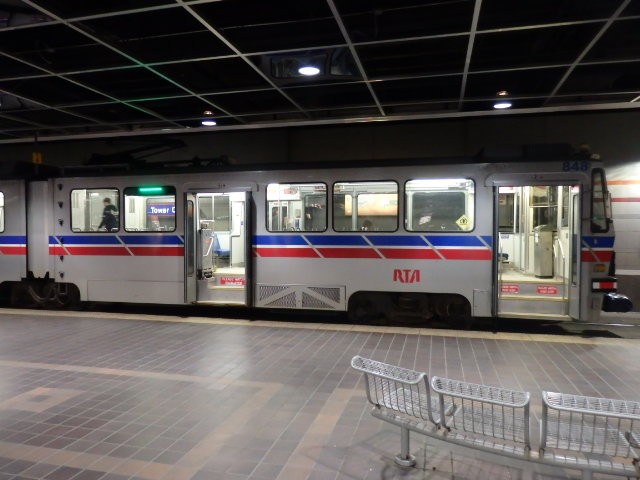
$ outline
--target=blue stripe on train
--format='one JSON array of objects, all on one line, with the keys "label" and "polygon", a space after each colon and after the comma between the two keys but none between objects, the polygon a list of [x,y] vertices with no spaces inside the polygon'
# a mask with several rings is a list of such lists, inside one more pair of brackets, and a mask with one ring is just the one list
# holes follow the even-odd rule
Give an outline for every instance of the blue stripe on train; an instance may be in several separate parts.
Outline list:
[{"label": "blue stripe on train", "polygon": [[[317,234],[299,235],[277,235],[254,235],[254,245],[271,246],[309,246],[309,242],[313,246],[370,246],[369,242],[376,247],[390,246],[399,247],[423,247],[427,246],[423,236],[419,235],[324,235]],[[490,247],[494,244],[491,236],[473,236],[472,235],[431,235],[425,236],[434,247]]]},{"label": "blue stripe on train", "polygon": [[314,246],[370,246],[362,236],[358,235],[306,235],[307,240]]},{"label": "blue stripe on train", "polygon": [[115,235],[62,235],[60,236],[49,236],[49,244],[76,245],[121,245]]},{"label": "blue stripe on train", "polygon": [[486,247],[479,237],[464,235],[428,235],[427,239],[434,247]]},{"label": "blue stripe on train", "polygon": [[122,241],[127,245],[135,245],[139,246],[150,245],[183,245],[183,241],[181,237],[176,235],[128,235],[124,236],[112,235],[77,235],[49,236],[49,244],[76,245],[113,245],[122,246]]},{"label": "blue stripe on train", "polygon": [[387,236],[377,235],[367,235],[367,239],[375,246],[390,246],[405,247],[403,246],[412,247],[423,247],[427,246],[426,241],[420,236],[404,236],[391,235]]},{"label": "blue stripe on train", "polygon": [[176,235],[159,235],[138,235],[120,236],[120,239],[127,245],[183,245],[183,241],[182,238]]},{"label": "blue stripe on train", "polygon": [[0,236],[0,244],[7,245],[22,245],[26,244],[26,236],[1,235]]},{"label": "blue stripe on train", "polygon": [[613,248],[614,244],[615,237],[611,236],[583,236],[582,241],[592,248]]},{"label": "blue stripe on train", "polygon": [[289,246],[293,245],[298,246],[308,246],[308,244],[301,235],[255,235],[254,238],[254,244],[257,245],[284,246]]}]

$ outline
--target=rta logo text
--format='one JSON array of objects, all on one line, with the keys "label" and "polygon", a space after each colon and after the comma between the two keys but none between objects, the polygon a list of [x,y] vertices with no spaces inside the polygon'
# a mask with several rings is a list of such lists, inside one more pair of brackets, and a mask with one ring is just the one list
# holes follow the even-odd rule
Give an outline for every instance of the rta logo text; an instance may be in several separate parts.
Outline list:
[{"label": "rta logo text", "polygon": [[393,274],[393,281],[401,283],[419,283],[421,280],[420,274],[420,270],[404,269],[394,269]]}]

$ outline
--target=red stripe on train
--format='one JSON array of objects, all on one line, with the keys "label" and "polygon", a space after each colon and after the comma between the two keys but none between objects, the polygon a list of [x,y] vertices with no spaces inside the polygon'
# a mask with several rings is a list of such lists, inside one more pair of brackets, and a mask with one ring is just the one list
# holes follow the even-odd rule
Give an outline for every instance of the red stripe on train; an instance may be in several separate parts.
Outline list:
[{"label": "red stripe on train", "polygon": [[259,247],[255,249],[255,251],[259,257],[274,257],[307,258],[318,258],[318,255],[313,249],[305,247],[303,248],[271,248]]},{"label": "red stripe on train", "polygon": [[25,255],[27,251],[27,250],[26,246],[4,246],[0,247],[0,254],[7,255]]},{"label": "red stripe on train", "polygon": [[377,259],[381,257],[373,248],[341,248],[318,248],[318,250],[324,258],[337,258],[352,259],[356,258],[361,259],[365,258],[370,259]]},{"label": "red stripe on train", "polygon": [[89,256],[131,256],[127,249],[123,247],[87,247],[67,246],[66,249],[70,255]]},{"label": "red stripe on train", "polygon": [[129,250],[136,256],[184,256],[184,247],[129,247]]},{"label": "red stripe on train", "polygon": [[583,250],[581,253],[581,260],[584,262],[608,262],[612,260],[613,254],[613,250]]},{"label": "red stripe on train", "polygon": [[446,260],[492,260],[492,254],[491,250],[487,249],[440,249],[439,252],[444,256]]},{"label": "red stripe on train", "polygon": [[434,250],[429,248],[415,249],[387,248],[381,248],[379,249],[385,258],[392,259],[413,259],[436,260],[442,259]]}]

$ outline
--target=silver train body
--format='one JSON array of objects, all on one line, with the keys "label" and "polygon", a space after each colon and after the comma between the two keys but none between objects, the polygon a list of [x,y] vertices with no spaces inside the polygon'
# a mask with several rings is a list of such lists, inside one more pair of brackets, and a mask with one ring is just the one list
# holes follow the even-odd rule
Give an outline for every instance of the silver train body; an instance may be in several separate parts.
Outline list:
[{"label": "silver train body", "polygon": [[457,319],[480,317],[597,321],[602,310],[629,311],[629,300],[616,294],[614,239],[607,188],[602,166],[585,158],[535,163],[405,165],[358,168],[211,171],[194,173],[62,177],[40,180],[16,179],[0,181],[0,293],[12,305],[66,306],[80,301],[166,304],[236,305],[254,308],[347,311],[352,321],[399,321],[409,323],[435,317]]}]

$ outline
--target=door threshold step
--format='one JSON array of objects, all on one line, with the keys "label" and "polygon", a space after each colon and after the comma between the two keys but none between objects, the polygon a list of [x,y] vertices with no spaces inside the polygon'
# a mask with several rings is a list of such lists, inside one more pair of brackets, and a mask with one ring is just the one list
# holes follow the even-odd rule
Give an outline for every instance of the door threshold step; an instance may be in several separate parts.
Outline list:
[{"label": "door threshold step", "polygon": [[514,284],[518,283],[523,284],[544,284],[559,285],[566,284],[566,281],[561,279],[551,278],[524,278],[526,277],[508,278],[503,277],[499,279],[501,283]]},{"label": "door threshold step", "polygon": [[208,290],[229,291],[243,291],[245,290],[245,286],[241,285],[208,285],[207,288]]},{"label": "door threshold step", "polygon": [[560,296],[542,296],[520,295],[510,295],[503,294],[498,299],[502,301],[506,300],[511,301],[539,301],[562,302],[567,302],[567,299]]},{"label": "door threshold step", "polygon": [[530,313],[514,312],[499,312],[498,315],[499,318],[519,318],[523,319],[544,320],[567,321],[571,321],[573,320],[569,315],[559,314]]},{"label": "door threshold step", "polygon": [[246,302],[240,301],[196,301],[191,303],[199,305],[224,306],[228,305],[231,306],[246,306]]}]

